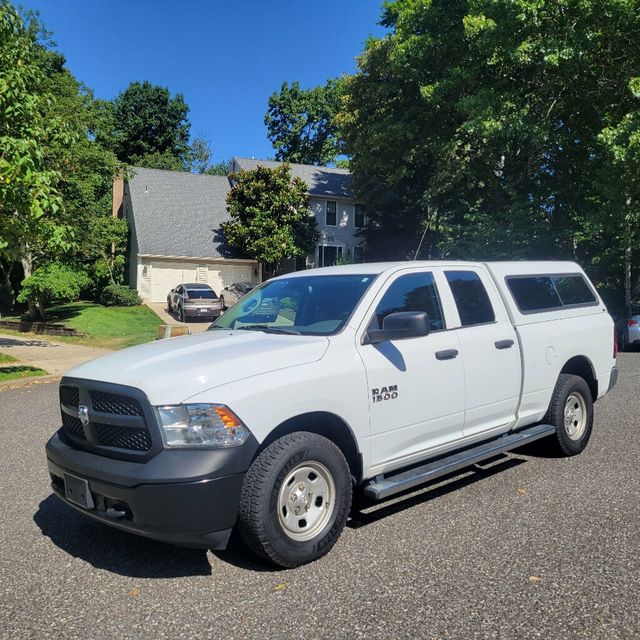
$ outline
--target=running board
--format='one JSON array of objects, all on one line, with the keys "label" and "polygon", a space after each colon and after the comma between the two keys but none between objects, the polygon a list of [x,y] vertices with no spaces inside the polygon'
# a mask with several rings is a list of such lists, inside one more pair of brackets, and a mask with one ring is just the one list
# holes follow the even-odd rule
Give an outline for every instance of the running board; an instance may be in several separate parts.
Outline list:
[{"label": "running board", "polygon": [[420,466],[386,476],[379,475],[364,486],[364,496],[372,500],[382,500],[397,493],[410,489],[439,477],[469,466],[497,455],[514,449],[539,439],[552,435],[556,430],[555,426],[547,424],[540,424],[515,432],[506,434],[467,449],[452,454]]}]

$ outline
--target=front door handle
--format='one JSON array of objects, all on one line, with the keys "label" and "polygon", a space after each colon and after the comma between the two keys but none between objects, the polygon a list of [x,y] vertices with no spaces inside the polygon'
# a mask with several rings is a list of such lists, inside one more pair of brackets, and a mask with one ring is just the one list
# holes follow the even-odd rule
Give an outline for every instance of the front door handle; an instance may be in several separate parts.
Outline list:
[{"label": "front door handle", "polygon": [[459,352],[455,349],[444,350],[435,352],[436,359],[441,360],[446,360],[453,359],[457,357]]},{"label": "front door handle", "polygon": [[514,340],[512,339],[507,339],[503,340],[499,340],[494,343],[496,348],[500,350],[505,349],[511,348],[514,344]]}]

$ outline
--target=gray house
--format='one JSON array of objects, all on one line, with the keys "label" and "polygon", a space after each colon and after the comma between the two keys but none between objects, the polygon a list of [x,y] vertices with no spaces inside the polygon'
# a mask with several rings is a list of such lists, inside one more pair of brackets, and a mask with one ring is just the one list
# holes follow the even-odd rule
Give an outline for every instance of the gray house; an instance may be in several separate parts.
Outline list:
[{"label": "gray house", "polygon": [[[357,234],[366,224],[366,210],[364,204],[355,199],[352,189],[352,178],[349,170],[291,163],[292,176],[301,178],[309,186],[308,193],[311,210],[316,216],[320,237],[314,254],[307,257],[306,268],[329,266],[333,265],[338,257],[349,254],[355,262],[364,262],[364,240]],[[279,166],[281,162],[241,158],[232,159],[232,172],[240,169],[252,170],[259,166],[273,168]]]},{"label": "gray house", "polygon": [[228,178],[163,170],[136,168],[134,177],[123,185],[122,214],[128,220],[131,238],[128,259],[130,286],[138,291],[143,300],[154,302],[164,302],[171,288],[182,282],[207,282],[218,294],[224,286],[238,281],[261,282],[260,264],[253,260],[231,259],[221,254],[218,233],[221,222],[228,219],[225,200],[230,187]]},{"label": "gray house", "polygon": [[[134,168],[134,175],[126,182],[114,181],[113,214],[127,219],[130,229],[130,245],[128,255],[128,279],[131,287],[137,289],[144,301],[164,302],[171,288],[182,282],[208,282],[217,293],[225,286],[238,281],[261,282],[261,266],[257,261],[232,258],[221,247],[220,224],[229,219],[225,199],[231,187],[229,178],[153,169]],[[333,265],[338,257],[349,255],[356,261],[364,261],[364,242],[357,234],[367,221],[364,206],[354,199],[351,189],[351,176],[347,170],[296,164],[291,164],[292,174],[303,179],[307,185],[311,211],[316,215],[320,236],[316,249],[299,268]],[[275,167],[281,163],[243,158],[233,158],[231,171],[254,169],[258,166]]]}]

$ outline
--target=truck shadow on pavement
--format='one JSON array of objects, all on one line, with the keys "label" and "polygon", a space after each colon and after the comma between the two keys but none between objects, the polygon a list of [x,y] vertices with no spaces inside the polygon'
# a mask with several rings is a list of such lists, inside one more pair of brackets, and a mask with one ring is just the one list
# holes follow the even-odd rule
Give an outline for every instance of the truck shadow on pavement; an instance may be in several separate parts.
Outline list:
[{"label": "truck shadow on pavement", "polygon": [[526,458],[509,456],[503,454],[491,459],[437,478],[432,481],[401,493],[395,495],[381,502],[372,502],[360,496],[354,496],[354,501],[350,516],[346,526],[353,529],[368,525],[407,509],[417,506],[461,489],[489,477],[520,465],[526,462]]},{"label": "truck shadow on pavement", "polygon": [[211,575],[211,569],[206,550],[182,548],[151,540],[104,525],[80,514],[52,494],[39,504],[38,510],[32,518],[42,533],[46,536],[58,547],[70,555],[78,558],[98,568],[129,577],[144,578],[170,578],[203,575]]}]

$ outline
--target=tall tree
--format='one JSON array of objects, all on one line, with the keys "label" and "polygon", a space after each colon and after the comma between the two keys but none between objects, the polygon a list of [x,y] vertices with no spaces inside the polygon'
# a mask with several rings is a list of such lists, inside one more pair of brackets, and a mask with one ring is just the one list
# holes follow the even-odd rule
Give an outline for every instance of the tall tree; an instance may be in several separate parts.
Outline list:
[{"label": "tall tree", "polygon": [[96,140],[104,146],[112,150],[121,162],[156,168],[184,169],[188,163],[190,125],[187,118],[189,110],[182,94],[171,95],[167,88],[154,85],[147,81],[131,83],[111,104],[105,102],[102,106],[102,118],[96,133]]},{"label": "tall tree", "polygon": [[281,161],[318,165],[324,165],[334,162],[342,149],[335,118],[340,109],[342,90],[342,80],[330,79],[326,85],[309,89],[302,89],[296,80],[290,85],[284,81],[279,92],[275,92],[270,96],[265,121],[269,138],[276,152],[276,158]]},{"label": "tall tree", "polygon": [[65,121],[55,115],[56,99],[47,89],[47,78],[42,65],[42,49],[37,42],[40,26],[36,23],[26,25],[14,7],[6,0],[0,0],[0,257],[8,286],[10,282],[7,273],[13,263],[21,263],[26,276],[31,273],[35,247],[43,246],[52,251],[69,249],[72,238],[71,228],[62,219],[63,203],[59,187],[62,174],[48,162],[48,149],[53,146],[64,147],[73,142],[73,135]]},{"label": "tall tree", "polygon": [[304,256],[313,251],[318,235],[315,217],[310,213],[307,195],[308,186],[300,179],[291,177],[289,164],[285,164],[274,169],[259,166],[255,170],[247,171],[243,170],[230,175],[233,185],[227,197],[227,208],[232,219],[221,224],[226,244],[244,256],[264,263],[267,274],[274,274],[282,260]]},{"label": "tall tree", "polygon": [[603,191],[601,178],[610,162],[600,136],[608,126],[616,127],[635,106],[628,84],[640,67],[640,13],[637,0],[560,0],[551,3],[534,0],[400,0],[385,3],[382,23],[392,31],[387,37],[369,41],[359,61],[359,72],[347,80],[344,110],[339,120],[359,192],[370,195],[371,244],[384,250],[390,229],[399,231],[400,244],[392,248],[395,257],[412,255],[425,228],[427,232],[422,255],[468,257],[574,257],[591,264],[599,258],[603,237],[610,242],[619,236],[625,212],[608,204],[611,198]]}]

